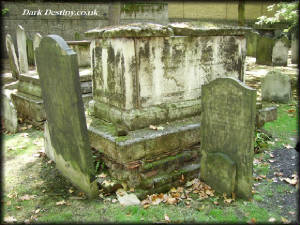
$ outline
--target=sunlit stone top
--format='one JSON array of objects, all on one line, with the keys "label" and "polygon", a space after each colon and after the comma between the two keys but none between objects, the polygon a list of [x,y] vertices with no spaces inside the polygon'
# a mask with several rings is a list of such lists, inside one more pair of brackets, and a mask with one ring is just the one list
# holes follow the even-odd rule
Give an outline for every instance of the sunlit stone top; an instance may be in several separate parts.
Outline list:
[{"label": "sunlit stone top", "polygon": [[184,22],[179,23],[171,23],[166,26],[158,24],[148,23],[136,23],[124,25],[113,26],[109,26],[101,28],[96,28],[85,32],[86,36],[95,38],[104,37],[108,38],[109,37],[154,37],[177,36],[194,36],[227,35],[244,35],[246,31],[250,30],[249,28],[236,26],[232,26],[208,23],[200,23]]}]

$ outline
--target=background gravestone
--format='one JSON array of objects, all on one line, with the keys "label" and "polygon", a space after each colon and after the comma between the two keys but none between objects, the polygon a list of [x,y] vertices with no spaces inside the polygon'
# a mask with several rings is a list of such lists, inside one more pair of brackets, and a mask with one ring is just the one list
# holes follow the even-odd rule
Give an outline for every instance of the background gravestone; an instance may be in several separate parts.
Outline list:
[{"label": "background gravestone", "polygon": [[89,143],[83,104],[80,88],[80,84],[77,57],[76,53],[72,50],[60,36],[54,35],[50,35],[42,39],[39,46],[36,50],[36,56],[37,68],[40,79],[44,104],[52,146],[54,151],[54,157],[57,168],[61,171],[63,175],[70,179],[74,185],[78,186],[82,190],[90,197],[95,197],[98,190],[94,174],[95,170],[93,165],[92,154]]},{"label": "background gravestone", "polygon": [[252,194],[252,184],[253,178],[252,174],[253,166],[253,151],[256,110],[256,91],[248,87],[236,79],[232,78],[218,78],[211,82],[202,86],[202,91],[201,100],[202,104],[201,125],[201,148],[202,156],[201,161],[200,178],[213,187],[217,192],[230,194],[234,191],[239,197],[246,198],[251,198]]},{"label": "background gravestone", "polygon": [[275,43],[272,52],[272,62],[274,66],[287,66],[288,57],[289,43],[288,39],[284,37],[281,38],[276,40],[275,39]]},{"label": "background gravestone", "polygon": [[267,34],[260,35],[257,37],[256,54],[256,64],[267,65],[272,65],[272,53],[274,45],[274,41],[273,36],[272,34],[266,33]]},{"label": "background gravestone", "polygon": [[[33,43],[33,48],[34,52],[35,50],[39,45],[42,38],[41,34],[40,33],[36,33],[34,36]],[[36,58],[34,53],[35,66],[36,64]]]},{"label": "background gravestone", "polygon": [[261,88],[262,100],[266,101],[275,102],[286,103],[290,100],[291,96],[291,84],[289,76],[281,73],[282,72],[274,70],[276,71],[271,71],[267,73],[265,77],[262,80],[261,85],[262,83]]},{"label": "background gravestone", "polygon": [[6,36],[6,46],[9,59],[10,68],[11,68],[12,77],[15,77],[13,78],[18,79],[20,73],[18,64],[18,60],[15,52],[15,48],[11,37],[8,33]]},{"label": "background gravestone", "polygon": [[28,38],[26,40],[26,48],[27,54],[28,64],[31,65],[35,65],[34,62],[35,64],[34,57],[34,53],[33,40],[32,40]]},{"label": "background gravestone", "polygon": [[28,71],[28,65],[26,41],[26,36],[24,28],[20,25],[18,25],[16,32],[17,39],[17,43],[19,60],[19,64],[20,72],[23,73],[27,73]]}]

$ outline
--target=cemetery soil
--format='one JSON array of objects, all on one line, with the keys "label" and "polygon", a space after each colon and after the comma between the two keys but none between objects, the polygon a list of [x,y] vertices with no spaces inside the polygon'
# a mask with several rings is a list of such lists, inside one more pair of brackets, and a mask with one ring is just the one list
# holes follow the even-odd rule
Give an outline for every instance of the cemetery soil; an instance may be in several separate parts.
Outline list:
[{"label": "cemetery soil", "polygon": [[[297,114],[296,109],[297,101],[291,101],[287,104],[263,103],[263,107],[273,105],[278,106],[278,113],[277,120],[265,124],[262,128],[269,138],[256,139],[260,146],[254,157],[253,190],[253,198],[249,201],[214,193],[207,198],[201,198],[196,190],[190,192],[188,198],[181,198],[182,194],[186,192],[195,181],[187,182],[187,186],[183,184],[181,188],[172,189],[169,193],[177,201],[160,202],[161,194],[154,195],[149,204],[129,206],[122,206],[118,201],[115,193],[109,194],[101,194],[96,199],[90,200],[55,169],[55,163],[48,159],[43,151],[43,131],[35,129],[31,125],[24,123],[20,124],[19,132],[15,134],[10,134],[6,131],[2,130],[2,160],[3,164],[2,209],[2,218],[4,222],[46,223],[77,222],[136,222],[140,223],[145,222],[177,223],[184,222],[210,223],[217,222],[263,223],[272,222],[278,223],[299,222],[299,217],[297,213],[297,208],[299,185],[297,176],[299,156],[294,147],[296,143],[297,131]],[[271,67],[263,66],[253,66],[252,70],[247,72],[247,78],[246,83],[250,86],[259,88],[260,84],[259,79],[262,73],[267,73]],[[280,67],[290,73],[291,78],[295,79],[294,68],[286,67]],[[98,170],[101,174],[101,165]],[[257,137],[262,133],[257,132]]]},{"label": "cemetery soil", "polygon": [[[42,150],[43,146],[43,134],[41,130],[37,130],[26,124],[21,124],[19,133],[15,134],[6,133],[2,136],[5,145],[3,149],[4,157],[4,182],[2,199],[3,205],[3,217],[4,221],[31,222],[111,222],[204,222],[216,222],[220,221],[231,222],[266,222],[270,221],[287,222],[295,222],[297,214],[296,195],[299,184],[293,185],[293,180],[297,171],[296,164],[298,160],[298,154],[293,147],[295,143],[295,126],[285,127],[286,120],[292,124],[296,124],[296,114],[288,117],[286,108],[290,105],[280,104],[278,112],[279,112],[277,121],[267,123],[264,128],[274,135],[266,144],[265,148],[260,150],[260,153],[255,155],[254,166],[254,182],[253,199],[249,201],[227,198],[219,194],[201,200],[197,193],[192,193],[188,199],[182,199],[174,204],[161,203],[157,205],[143,206],[121,206],[117,200],[115,194],[105,195],[90,201],[55,169],[55,164],[45,156]],[[184,191],[188,188],[183,185]]]}]

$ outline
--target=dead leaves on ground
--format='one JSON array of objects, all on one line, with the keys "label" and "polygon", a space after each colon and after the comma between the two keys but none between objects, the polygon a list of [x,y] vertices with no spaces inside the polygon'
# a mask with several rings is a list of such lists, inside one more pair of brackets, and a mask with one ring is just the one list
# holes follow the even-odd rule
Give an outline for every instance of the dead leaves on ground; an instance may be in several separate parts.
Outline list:
[{"label": "dead leaves on ground", "polygon": [[[164,193],[148,195],[146,199],[144,199],[141,203],[145,209],[151,206],[152,205],[157,205],[161,203],[163,203],[171,205],[175,205],[180,202],[185,202],[183,203],[187,206],[185,207],[191,207],[191,202],[193,201],[192,196],[198,195],[198,199],[203,200],[201,199],[206,199],[210,197],[214,197],[215,195],[214,196],[215,191],[208,185],[200,181],[200,180],[196,178],[186,183],[184,187],[172,187],[168,193],[162,194]],[[235,199],[235,195],[233,192],[232,198],[229,198],[225,195],[223,195],[224,201],[225,204],[229,204],[233,202]],[[219,205],[219,203],[216,199],[214,202],[215,205]]]},{"label": "dead leaves on ground", "polygon": [[150,125],[149,128],[153,130],[164,130],[164,127],[160,126],[158,126]]}]

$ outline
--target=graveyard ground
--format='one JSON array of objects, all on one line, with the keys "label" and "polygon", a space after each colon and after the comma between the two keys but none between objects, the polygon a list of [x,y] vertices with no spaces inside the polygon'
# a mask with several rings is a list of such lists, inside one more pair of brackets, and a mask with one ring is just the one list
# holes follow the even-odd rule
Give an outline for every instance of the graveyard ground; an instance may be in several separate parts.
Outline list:
[{"label": "graveyard ground", "polygon": [[[249,201],[234,199],[214,193],[207,198],[199,198],[199,190],[193,188],[197,182],[188,182],[188,187],[183,184],[183,188],[172,189],[169,194],[173,196],[174,201],[162,202],[162,195],[154,195],[148,204],[137,206],[120,206],[115,194],[105,195],[90,201],[55,169],[55,164],[43,154],[43,134],[41,130],[37,130],[24,122],[20,127],[20,131],[16,134],[10,134],[5,131],[2,137],[4,145],[2,149],[3,157],[3,178],[4,182],[2,199],[3,219],[7,222],[14,222],[37,223],[46,222],[50,223],[57,222],[160,222],[164,223],[195,222],[247,222],[251,223],[266,222],[278,222],[282,223],[295,222],[297,218],[297,195],[299,188],[297,172],[298,153],[294,150],[297,134],[297,102],[294,89],[294,99],[287,104],[263,103],[263,106],[278,105],[278,120],[266,123],[264,127],[269,136],[260,133],[256,133],[256,152],[254,160],[254,180],[253,199]],[[246,83],[250,86],[260,89],[260,77],[266,74],[272,67],[255,65],[252,58],[247,58]],[[292,84],[295,90],[297,80],[296,67],[289,63],[289,67],[277,67],[292,77]],[[184,198],[189,190],[188,198]],[[261,97],[258,93],[258,102]]]}]

